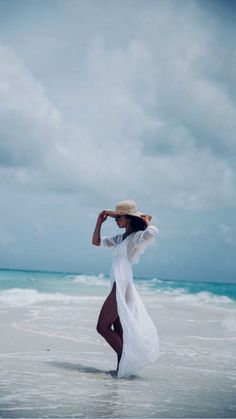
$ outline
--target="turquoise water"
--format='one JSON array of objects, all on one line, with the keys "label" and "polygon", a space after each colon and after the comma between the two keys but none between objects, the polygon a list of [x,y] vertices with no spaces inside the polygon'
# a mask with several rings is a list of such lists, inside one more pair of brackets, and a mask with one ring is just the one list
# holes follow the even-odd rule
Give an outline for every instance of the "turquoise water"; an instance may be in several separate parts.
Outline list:
[{"label": "turquoise water", "polygon": [[[68,295],[73,295],[81,293],[92,292],[100,295],[99,289],[103,293],[104,287],[107,288],[108,284],[108,277],[101,275],[90,275],[79,273],[70,273],[50,272],[36,271],[18,270],[0,269],[0,290],[3,290],[16,288],[37,290],[38,292],[51,293],[57,292],[64,293]],[[155,278],[135,278],[135,283],[150,293],[168,292],[175,291],[186,294],[196,294],[204,292],[210,295],[220,296],[224,296],[236,301],[236,284],[207,282],[199,281],[200,282],[183,281],[167,280]]]}]

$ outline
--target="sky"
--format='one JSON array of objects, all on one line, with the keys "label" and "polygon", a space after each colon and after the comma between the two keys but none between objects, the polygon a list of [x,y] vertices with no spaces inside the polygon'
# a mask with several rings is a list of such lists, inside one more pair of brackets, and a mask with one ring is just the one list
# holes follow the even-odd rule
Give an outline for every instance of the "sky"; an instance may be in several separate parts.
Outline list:
[{"label": "sky", "polygon": [[[98,0],[0,0],[0,268],[47,270],[88,273],[109,273],[112,254],[110,250],[91,246],[91,238],[98,213],[105,208],[113,209],[119,200],[135,199],[139,210],[153,215],[152,222],[159,228],[159,237],[134,268],[135,275],[178,280],[236,282],[236,181],[236,28],[235,24],[236,6],[234,1],[180,0]],[[102,234],[111,235],[120,232],[111,218],[103,225]]]}]

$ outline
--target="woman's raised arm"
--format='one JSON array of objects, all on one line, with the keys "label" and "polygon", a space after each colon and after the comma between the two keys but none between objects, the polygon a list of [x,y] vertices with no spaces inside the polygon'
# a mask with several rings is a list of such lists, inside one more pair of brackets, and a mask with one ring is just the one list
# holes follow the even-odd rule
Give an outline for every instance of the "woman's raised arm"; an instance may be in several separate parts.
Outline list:
[{"label": "woman's raised arm", "polygon": [[107,211],[105,210],[103,210],[98,216],[95,228],[93,233],[92,242],[93,245],[98,246],[100,245],[101,237],[100,233],[102,224],[105,222],[108,216]]}]

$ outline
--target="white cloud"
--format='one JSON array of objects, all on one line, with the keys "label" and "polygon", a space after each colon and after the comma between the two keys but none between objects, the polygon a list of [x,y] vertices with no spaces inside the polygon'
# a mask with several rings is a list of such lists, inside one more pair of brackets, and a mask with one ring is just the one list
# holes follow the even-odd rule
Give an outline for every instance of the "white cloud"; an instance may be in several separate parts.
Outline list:
[{"label": "white cloud", "polygon": [[[109,200],[129,196],[142,200],[151,197],[152,207],[165,207],[187,209],[196,211],[235,205],[235,170],[228,155],[236,149],[234,139],[236,110],[224,87],[205,74],[211,66],[212,53],[211,49],[217,27],[195,2],[186,2],[179,13],[176,3],[159,2],[156,6],[136,10],[137,24],[133,24],[132,37],[127,28],[127,43],[117,43],[116,33],[109,38],[106,32],[91,36],[84,47],[84,54],[78,51],[78,61],[83,57],[83,73],[75,73],[75,78],[64,83],[64,76],[52,86],[53,92],[64,89],[57,104],[52,102],[47,80],[38,80],[21,61],[17,54],[2,46],[0,50],[2,61],[0,92],[2,98],[0,112],[1,121],[2,178],[26,188],[86,194],[94,194],[94,199]],[[57,40],[56,45],[75,59],[75,41],[70,44],[65,36],[64,44]],[[72,13],[78,13],[77,8],[64,5],[68,16]],[[60,73],[59,55],[56,55],[54,71]],[[70,29],[81,36],[80,29],[75,28]],[[48,36],[53,46],[53,34],[48,32]],[[45,37],[41,37],[42,51],[45,43]],[[41,39],[37,38],[37,49]],[[29,46],[25,53],[33,50]],[[38,59],[44,57],[40,51]],[[80,68],[75,60],[75,68]],[[72,111],[66,111],[67,105]]]},{"label": "white cloud", "polygon": [[60,140],[62,124],[60,113],[50,102],[40,82],[36,80],[13,51],[0,44],[0,57],[1,61],[0,76],[0,116],[1,126],[0,147],[1,155],[0,159],[2,180],[22,184],[32,183],[31,177],[36,169],[42,170],[49,153]]}]

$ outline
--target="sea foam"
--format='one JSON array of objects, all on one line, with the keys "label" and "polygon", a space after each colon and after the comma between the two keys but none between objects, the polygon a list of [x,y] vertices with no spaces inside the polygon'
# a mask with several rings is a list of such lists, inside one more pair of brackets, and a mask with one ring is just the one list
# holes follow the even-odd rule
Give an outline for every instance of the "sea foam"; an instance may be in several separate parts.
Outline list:
[{"label": "sea foam", "polygon": [[[37,304],[43,303],[66,304],[75,304],[82,300],[91,300],[103,301],[109,291],[104,292],[104,295],[96,295],[96,287],[93,295],[81,295],[79,294],[71,295],[64,293],[57,292],[51,293],[40,292],[37,290],[29,288],[24,289],[20,288],[12,288],[0,292],[0,305],[11,307],[28,307]],[[195,294],[191,294],[182,289],[170,290],[158,289],[154,294],[143,285],[137,285],[138,291],[148,300],[162,303],[163,299],[178,303],[183,303],[187,305],[197,306],[202,305],[211,305],[218,304],[226,306],[230,304],[236,305],[234,301],[228,297],[215,295],[208,292],[200,292]],[[108,282],[104,280],[105,286]],[[81,281],[79,277],[77,281]]]},{"label": "sea foam", "polygon": [[73,296],[60,293],[41,293],[36,290],[32,289],[28,289],[12,288],[14,289],[5,290],[0,292],[0,304],[11,307],[28,307],[35,304],[42,303],[52,303],[66,304],[77,303],[81,300],[91,300],[91,299],[100,301],[103,298],[96,296]]},{"label": "sea foam", "polygon": [[72,278],[71,281],[72,283],[77,284],[89,286],[96,286],[100,287],[103,286],[107,286],[108,282],[108,281],[104,276],[103,274],[100,274],[96,276],[88,275],[79,275]]}]

